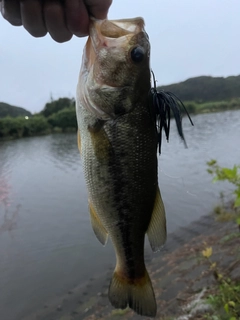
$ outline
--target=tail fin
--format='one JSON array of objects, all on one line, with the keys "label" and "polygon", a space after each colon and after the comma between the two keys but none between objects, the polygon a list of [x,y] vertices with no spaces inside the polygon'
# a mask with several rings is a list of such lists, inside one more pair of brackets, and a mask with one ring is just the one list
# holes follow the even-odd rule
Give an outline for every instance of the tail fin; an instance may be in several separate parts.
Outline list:
[{"label": "tail fin", "polygon": [[157,309],[155,297],[150,278],[146,269],[144,278],[138,279],[127,279],[122,277],[115,270],[109,288],[109,294],[108,292],[109,299],[112,305],[116,308],[124,309],[128,306],[132,309],[137,313],[143,316],[155,317],[156,315]]}]

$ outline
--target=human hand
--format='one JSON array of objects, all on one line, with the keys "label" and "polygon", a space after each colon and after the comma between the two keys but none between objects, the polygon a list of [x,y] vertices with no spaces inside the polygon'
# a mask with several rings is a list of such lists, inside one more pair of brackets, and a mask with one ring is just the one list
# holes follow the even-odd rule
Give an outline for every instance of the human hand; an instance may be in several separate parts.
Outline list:
[{"label": "human hand", "polygon": [[54,40],[58,42],[64,42],[70,40],[74,34],[79,37],[82,37],[88,35],[89,23],[90,19],[89,16],[92,16],[98,19],[105,19],[109,8],[113,0],[0,0],[0,9],[2,16],[14,26],[19,26],[23,25],[26,30],[34,37],[42,37],[49,33]]}]

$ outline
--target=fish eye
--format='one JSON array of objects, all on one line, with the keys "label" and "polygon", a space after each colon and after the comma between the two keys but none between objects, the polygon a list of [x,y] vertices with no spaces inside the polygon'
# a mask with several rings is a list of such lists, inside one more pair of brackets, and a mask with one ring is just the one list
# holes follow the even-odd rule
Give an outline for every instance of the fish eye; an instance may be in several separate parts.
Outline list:
[{"label": "fish eye", "polygon": [[131,57],[132,61],[137,62],[135,63],[139,63],[143,61],[144,57],[144,53],[145,53],[142,47],[139,46],[134,48],[131,51]]}]

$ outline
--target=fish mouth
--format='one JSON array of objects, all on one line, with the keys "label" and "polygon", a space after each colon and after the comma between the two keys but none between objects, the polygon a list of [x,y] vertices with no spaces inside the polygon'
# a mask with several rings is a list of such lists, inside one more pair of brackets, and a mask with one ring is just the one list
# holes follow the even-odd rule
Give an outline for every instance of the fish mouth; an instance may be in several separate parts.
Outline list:
[{"label": "fish mouth", "polygon": [[111,39],[115,38],[119,38],[130,34],[136,34],[143,31],[144,27],[144,20],[140,17],[131,19],[111,20],[104,20],[101,25],[99,30],[103,36]]},{"label": "fish mouth", "polygon": [[85,47],[85,51],[87,59],[86,69],[90,70],[91,66],[93,65],[100,50],[104,48],[122,48],[127,47],[133,37],[138,34],[144,33],[145,37],[147,35],[144,29],[145,24],[143,18],[139,17],[130,19],[108,20],[98,20],[92,17],[89,30],[89,37]]},{"label": "fish mouth", "polygon": [[130,19],[110,20],[100,20],[92,19],[90,27],[90,38],[92,39],[92,43],[95,52],[101,47],[108,47],[123,46],[130,40],[132,36],[144,31],[144,20],[140,17]]}]

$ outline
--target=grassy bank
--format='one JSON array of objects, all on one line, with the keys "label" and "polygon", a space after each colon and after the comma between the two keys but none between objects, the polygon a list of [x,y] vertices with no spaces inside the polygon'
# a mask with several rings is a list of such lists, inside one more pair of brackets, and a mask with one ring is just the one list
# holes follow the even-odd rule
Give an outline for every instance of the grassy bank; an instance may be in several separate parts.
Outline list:
[{"label": "grassy bank", "polygon": [[216,112],[220,112],[230,110],[236,110],[240,109],[240,98],[236,98],[234,99],[222,101],[210,102],[200,103],[192,101],[188,101],[184,102],[185,105],[187,109],[190,114],[198,114]]}]

